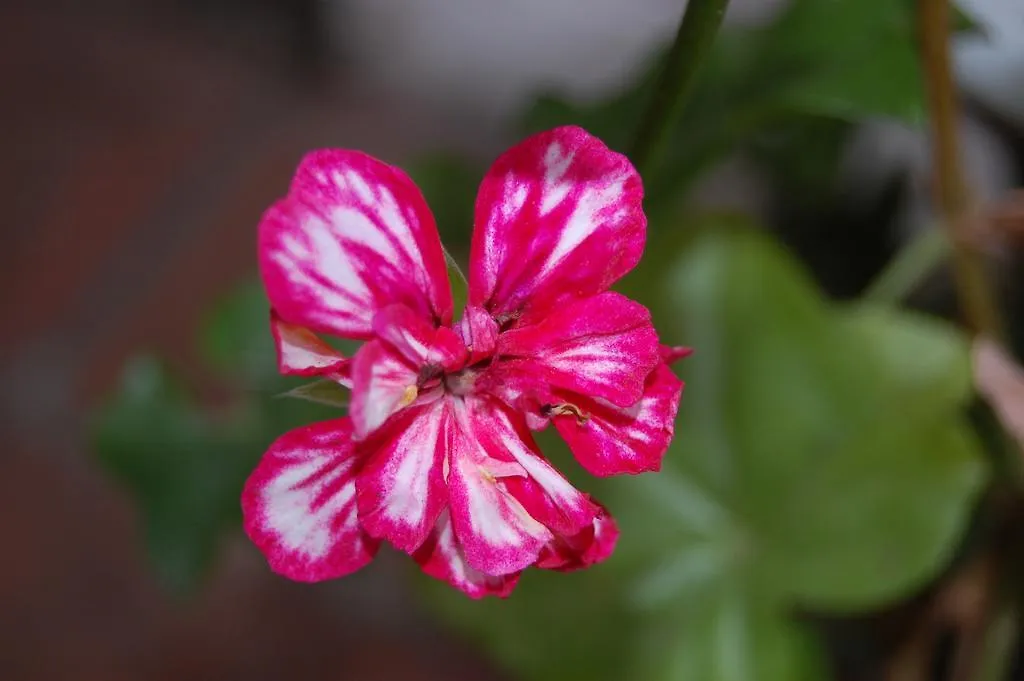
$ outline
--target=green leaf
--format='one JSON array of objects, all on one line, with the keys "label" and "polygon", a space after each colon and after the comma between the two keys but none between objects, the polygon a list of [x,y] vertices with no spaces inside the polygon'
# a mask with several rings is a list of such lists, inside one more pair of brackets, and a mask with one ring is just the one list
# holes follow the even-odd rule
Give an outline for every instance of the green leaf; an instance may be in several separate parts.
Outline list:
[{"label": "green leaf", "polygon": [[466,278],[453,253],[459,254],[467,252],[474,218],[474,206],[476,190],[484,174],[483,170],[456,156],[442,153],[427,154],[413,162],[409,173],[422,191],[434,215],[445,246],[445,255],[448,266],[448,275],[452,290],[454,306],[454,318],[459,320],[467,298],[467,283]]},{"label": "green leaf", "polygon": [[851,340],[873,349],[878,359],[886,368],[883,380],[892,385],[894,395],[900,395],[904,391],[914,394],[928,393],[931,406],[949,405],[954,406],[961,405],[972,390],[972,371],[969,339],[958,329],[943,321],[916,312],[866,304],[847,307],[840,321],[843,332],[851,334]]},{"label": "green leaf", "polygon": [[439,152],[418,157],[410,165],[408,173],[423,193],[432,212],[443,240],[450,246],[468,242],[473,223],[476,190],[483,177],[483,169],[453,154]]},{"label": "green leaf", "polygon": [[94,445],[101,462],[134,496],[145,519],[147,544],[161,579],[172,589],[182,594],[197,585],[208,570],[224,532],[238,525],[241,483],[255,464],[264,447],[261,430],[246,410],[228,411],[213,418],[192,406],[184,393],[155,360],[140,357],[125,367],[120,394],[97,414],[94,430]]},{"label": "green leaf", "polygon": [[269,329],[269,316],[270,306],[262,287],[258,281],[251,281],[241,286],[215,304],[207,317],[200,333],[200,345],[205,359],[217,370],[255,386],[263,385],[277,377],[277,365],[273,341]]},{"label": "green leaf", "polygon": [[[294,386],[296,381],[278,374],[276,353],[270,327],[270,305],[259,281],[250,281],[241,285],[217,302],[207,316],[199,333],[199,345],[203,356],[213,368],[249,392],[254,399],[268,398]],[[352,356],[360,344],[356,341],[323,336],[323,340],[347,356]]]},{"label": "green leaf", "polygon": [[[624,531],[624,551],[649,558],[653,546],[674,547],[659,568],[675,571],[676,587],[662,587],[661,597],[685,599],[713,584],[722,570],[742,575],[755,591],[826,609],[860,609],[877,606],[920,586],[943,567],[958,539],[984,477],[978,442],[964,420],[963,407],[970,396],[966,341],[945,324],[891,311],[834,309],[821,300],[799,268],[764,235],[746,230],[718,229],[704,236],[667,276],[670,311],[661,328],[671,342],[686,342],[698,351],[682,368],[687,384],[678,434],[668,455],[663,479],[645,483],[667,489],[633,494],[627,512],[638,526],[641,517],[665,517],[641,534]],[[659,583],[673,585],[671,573]]]},{"label": "green leaf", "polygon": [[445,250],[445,255],[447,263],[447,272],[452,291],[453,303],[453,319],[457,320],[461,318],[464,309],[468,298],[468,282],[465,275],[460,267],[453,257]]},{"label": "green leaf", "polygon": [[349,390],[336,381],[328,379],[320,379],[296,387],[279,395],[279,397],[295,398],[329,406],[345,409],[349,407],[350,395]]},{"label": "green leaf", "polygon": [[[256,302],[259,298],[242,293],[220,307],[224,314],[213,317],[205,337],[212,358],[224,369],[248,382],[258,382],[268,386],[238,391],[229,405],[214,409],[196,402],[154,358],[138,357],[126,366],[119,392],[96,413],[92,440],[102,466],[132,494],[143,515],[150,558],[164,584],[183,596],[200,585],[212,565],[224,536],[240,530],[240,495],[243,484],[272,440],[297,426],[342,415],[337,401],[341,396],[316,383],[295,388],[290,395],[306,399],[278,400],[273,395],[295,380],[277,377],[272,345],[264,357],[270,371],[219,351],[270,338],[266,308]],[[262,306],[261,314],[238,314],[245,310],[253,311]]]},{"label": "green leaf", "polygon": [[797,111],[851,120],[871,115],[887,115],[918,124],[923,118],[923,90],[916,44],[914,19],[915,3],[910,0],[795,0],[773,25],[766,38],[765,53],[776,72],[790,74],[789,82],[782,84],[780,91],[783,100]]},{"label": "green leaf", "polygon": [[583,573],[569,575],[548,572],[526,571],[512,597],[507,600],[469,601],[446,585],[424,577],[421,582],[428,603],[476,644],[487,650],[495,661],[516,677],[533,681],[566,681],[570,679],[622,681],[631,666],[632,634],[642,624],[618,596],[621,583],[616,574],[605,566],[598,566]]},{"label": "green leaf", "polygon": [[805,629],[767,604],[759,602],[743,591],[743,585],[730,585],[705,594],[684,613],[655,618],[649,623],[633,671],[623,678],[668,681],[816,681],[829,678],[828,668],[818,643]]}]

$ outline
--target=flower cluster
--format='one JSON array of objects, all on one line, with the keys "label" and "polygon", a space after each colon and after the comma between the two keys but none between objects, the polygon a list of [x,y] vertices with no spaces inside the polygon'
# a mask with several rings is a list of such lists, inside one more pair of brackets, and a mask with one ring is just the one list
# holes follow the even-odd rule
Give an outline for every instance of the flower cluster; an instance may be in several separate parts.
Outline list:
[{"label": "flower cluster", "polygon": [[[671,437],[682,385],[666,365],[687,351],[660,345],[646,308],[608,288],[639,262],[646,228],[640,178],[628,160],[579,128],[565,127],[538,134],[503,154],[484,178],[477,199],[468,280],[468,301],[461,319],[455,322],[445,255],[432,216],[420,191],[402,171],[353,150],[318,150],[303,158],[287,195],[267,211],[259,228],[259,265],[272,308],[271,323],[282,373],[330,378],[351,389],[350,415],[291,431],[274,442],[246,484],[242,497],[246,531],[276,572],[296,580],[317,581],[346,575],[370,562],[382,539],[412,556],[427,574],[447,581],[473,597],[508,594],[525,567],[571,571],[605,559],[613,549],[619,532],[605,508],[571,485],[540,453],[530,433],[552,423],[585,469],[598,476],[657,470]],[[320,334],[364,341],[353,357],[345,357],[323,341]]]}]

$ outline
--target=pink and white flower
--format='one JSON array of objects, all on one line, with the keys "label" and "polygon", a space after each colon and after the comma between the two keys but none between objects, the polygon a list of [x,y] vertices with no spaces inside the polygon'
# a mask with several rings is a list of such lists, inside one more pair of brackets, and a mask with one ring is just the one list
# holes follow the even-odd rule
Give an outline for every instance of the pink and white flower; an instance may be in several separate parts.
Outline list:
[{"label": "pink and white flower", "polygon": [[[605,509],[569,483],[541,454],[529,432],[553,424],[584,467],[599,476],[657,470],[671,437],[682,385],[666,365],[686,352],[660,346],[647,309],[608,288],[638,263],[644,246],[646,228],[640,178],[628,160],[579,128],[564,127],[533,136],[500,157],[483,180],[476,204],[466,310],[455,323],[445,255],[433,219],[421,193],[403,172],[355,150],[318,150],[303,158],[287,196],[267,210],[259,229],[259,264],[272,309],[271,322],[282,374],[328,377],[352,389],[349,416],[295,430],[276,440],[246,484],[242,500],[246,531],[276,572],[299,581],[318,581],[348,574],[370,562],[382,539],[413,556],[425,572],[475,596],[508,594],[526,567],[573,571],[605,559],[614,548],[619,530]],[[342,356],[317,334],[365,341],[352,358]]]}]

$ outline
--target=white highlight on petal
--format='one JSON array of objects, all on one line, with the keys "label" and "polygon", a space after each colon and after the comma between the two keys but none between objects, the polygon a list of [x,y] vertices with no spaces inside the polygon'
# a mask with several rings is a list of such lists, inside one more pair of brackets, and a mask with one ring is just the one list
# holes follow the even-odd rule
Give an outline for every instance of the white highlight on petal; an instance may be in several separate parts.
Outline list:
[{"label": "white highlight on petal", "polygon": [[366,387],[365,406],[360,430],[365,433],[373,431],[386,421],[388,417],[401,407],[410,387],[416,385],[416,374],[406,365],[393,356],[384,354],[372,365],[371,378]]},{"label": "white highlight on petal", "polygon": [[[365,213],[350,207],[339,207],[334,210],[332,217],[335,224],[344,224],[349,227],[346,234],[349,240],[362,245],[379,254],[387,260],[392,261],[398,256],[390,241],[384,233],[377,229],[373,222]],[[351,259],[348,263],[351,267]]]},{"label": "white highlight on petal", "polygon": [[452,584],[472,595],[479,596],[502,581],[505,577],[499,576],[490,576],[476,569],[468,563],[465,555],[456,535],[451,521],[449,509],[445,508],[439,517],[435,526],[436,540],[433,561],[444,564],[447,574],[443,576]]},{"label": "white highlight on petal", "polygon": [[505,199],[502,204],[501,209],[502,214],[505,219],[511,219],[522,210],[529,192],[529,188],[526,184],[516,181],[515,177],[509,176],[506,181]]},{"label": "white highlight on petal", "polygon": [[415,221],[415,217],[400,207],[392,192],[386,187],[380,187],[380,193],[379,214],[383,222],[390,227],[392,235],[396,238],[406,256],[410,258],[416,267],[416,274],[421,274],[425,269],[423,255],[415,240],[411,227]]},{"label": "white highlight on petal", "polygon": [[367,183],[364,178],[353,170],[349,170],[347,174],[350,183],[358,198],[364,203],[368,205],[372,204],[375,200],[375,193]]},{"label": "white highlight on petal", "polygon": [[309,458],[305,462],[288,467],[266,485],[262,491],[265,527],[279,536],[281,545],[290,550],[317,559],[324,558],[333,546],[335,534],[331,524],[340,511],[351,504],[351,509],[345,516],[343,524],[347,526],[355,521],[356,507],[352,502],[356,488],[350,484],[343,485],[333,496],[323,499],[323,491],[348,472],[353,461],[346,461],[325,472],[322,470],[330,463],[318,452],[300,450],[294,453],[295,458]]},{"label": "white highlight on petal", "polygon": [[526,475],[536,481],[558,506],[576,507],[582,495],[575,487],[552,467],[529,448],[515,431],[505,412],[501,410],[494,410],[493,415],[495,425],[501,427],[501,440],[507,450],[525,471]]},{"label": "white highlight on petal", "polygon": [[281,360],[282,364],[288,367],[294,367],[306,369],[320,369],[325,368],[337,363],[339,357],[321,354],[299,346],[290,344],[281,344]]},{"label": "white highlight on petal", "polygon": [[543,163],[545,171],[542,200],[539,213],[542,217],[550,213],[567,197],[573,186],[571,182],[561,182],[563,178],[571,165],[576,152],[564,154],[561,145],[557,142],[553,142],[549,147],[545,154]]},{"label": "white highlight on petal", "polygon": [[[271,325],[279,362],[279,370],[284,374],[315,374],[324,373],[329,367],[347,374],[344,370],[348,362],[340,353],[329,346],[310,330],[303,327],[289,324],[278,318],[276,314],[272,316]],[[350,388],[351,382],[347,376],[337,375],[331,377]]]},{"label": "white highlight on petal", "polygon": [[430,473],[435,461],[442,421],[444,401],[439,399],[432,409],[413,421],[392,447],[399,461],[391,479],[392,491],[388,494],[383,513],[394,522],[413,527],[420,525],[427,507],[426,499],[429,492]]},{"label": "white highlight on petal", "polygon": [[[480,425],[478,417],[475,424],[464,399],[454,397],[451,401],[456,424],[455,445],[451,451],[451,466],[456,471],[465,495],[465,506],[457,509],[460,516],[468,525],[468,536],[462,535],[463,544],[484,544],[491,553],[513,551],[525,546],[534,545],[538,547],[552,537],[550,530],[531,516],[517,499],[508,494],[499,484],[497,476],[509,473],[525,474],[523,467],[513,462],[503,461],[492,457],[473,429]],[[511,572],[526,566],[532,559],[528,556],[519,555],[514,560],[526,561],[508,568]]]},{"label": "white highlight on petal", "polygon": [[[542,277],[549,273],[566,255],[575,249],[605,223],[599,216],[600,211],[620,200],[624,190],[625,178],[619,178],[605,185],[596,187],[587,187],[581,194],[573,211],[559,237],[558,241],[547,258],[538,275]],[[565,193],[558,197],[558,192],[548,190],[542,203],[542,212],[549,199],[560,201],[564,199]]]},{"label": "white highlight on petal", "polygon": [[401,333],[403,340],[418,356],[424,360],[430,359],[436,361],[438,353],[432,352],[422,343],[407,329],[402,329]]},{"label": "white highlight on petal", "polygon": [[[530,516],[519,502],[498,489],[494,478],[482,467],[462,459],[459,463],[465,484],[467,498],[468,520],[473,533],[495,548],[514,548],[522,546],[535,537],[550,534],[547,528]],[[510,511],[513,518],[506,517]]]},{"label": "white highlight on petal", "polygon": [[544,161],[545,173],[545,184],[550,186],[560,182],[569,168],[575,156],[575,150],[565,154],[560,143],[556,141],[551,144],[545,153]]}]

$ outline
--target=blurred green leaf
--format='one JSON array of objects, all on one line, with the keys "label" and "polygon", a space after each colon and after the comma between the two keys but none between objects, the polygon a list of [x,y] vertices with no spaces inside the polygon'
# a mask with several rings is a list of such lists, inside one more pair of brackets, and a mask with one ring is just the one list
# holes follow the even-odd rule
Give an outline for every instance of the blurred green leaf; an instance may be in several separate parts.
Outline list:
[{"label": "blurred green leaf", "polygon": [[247,283],[219,301],[210,311],[201,330],[200,343],[204,358],[216,369],[251,386],[263,386],[277,379],[277,364],[273,340],[269,330],[270,307],[262,287],[257,280]]},{"label": "blurred green leaf", "polygon": [[452,292],[453,302],[453,319],[458,320],[461,318],[464,309],[468,298],[468,282],[462,269],[451,255],[446,251],[445,255],[448,263],[447,272]]},{"label": "blurred green leaf", "polygon": [[789,81],[780,80],[781,99],[796,111],[853,120],[873,115],[892,116],[917,124],[923,119],[923,88],[916,48],[914,15],[916,4],[911,0],[795,0],[766,34],[765,52],[777,73],[789,73]]},{"label": "blurred green leaf", "polygon": [[[233,380],[237,386],[262,397],[269,397],[295,386],[296,380],[279,375],[277,368],[277,359],[270,327],[270,306],[260,282],[256,280],[241,285],[218,301],[206,317],[199,335],[199,343],[202,354],[212,368],[222,375]],[[360,343],[352,340],[321,336],[324,341],[347,356],[353,355]]]},{"label": "blurred green leaf", "polygon": [[[118,393],[97,413],[92,442],[102,464],[134,496],[143,513],[150,556],[164,583],[181,594],[197,587],[215,559],[222,537],[240,527],[240,496],[242,485],[271,441],[296,426],[342,415],[340,400],[344,398],[344,389],[330,390],[322,382],[300,383],[300,379],[279,376],[268,319],[269,307],[258,283],[240,288],[216,305],[201,333],[201,349],[212,367],[224,378],[230,379],[233,395],[227,406],[213,407],[198,403],[154,358],[138,357],[126,366]],[[275,399],[285,389],[298,400]]]},{"label": "blurred green leaf", "polygon": [[631,663],[632,639],[641,622],[619,597],[622,580],[606,566],[598,566],[586,572],[571,575],[527,570],[512,597],[507,600],[471,601],[453,593],[449,586],[424,577],[421,583],[428,602],[453,625],[458,627],[473,641],[488,651],[495,660],[519,678],[535,681],[562,681],[580,679],[619,681],[626,678]]},{"label": "blurred green leaf", "polygon": [[468,242],[473,223],[476,192],[485,172],[468,161],[451,154],[438,152],[421,156],[409,166],[409,174],[423,193],[434,216],[440,233],[447,246],[457,253],[461,250],[457,247]]},{"label": "blurred green leaf", "polygon": [[349,407],[350,394],[349,390],[336,381],[328,379],[321,379],[300,385],[279,395],[279,397],[295,398],[338,408],[345,408]]},{"label": "blurred green leaf", "polygon": [[[668,309],[678,311],[662,324],[670,341],[684,341],[698,352],[683,368],[688,385],[678,434],[668,456],[665,478],[651,485],[674,486],[671,491],[636,497],[674,501],[635,512],[675,519],[657,529],[669,536],[637,538],[648,545],[671,546],[700,560],[710,541],[724,563],[743,573],[764,592],[785,595],[805,605],[829,609],[859,609],[879,605],[919,585],[940,570],[953,549],[984,477],[978,444],[962,413],[970,394],[967,341],[945,324],[893,311],[833,309],[821,300],[800,269],[765,236],[748,230],[720,229],[705,235],[668,275]],[[699,579],[680,590],[680,597],[707,584]]]},{"label": "blurred green leaf", "polygon": [[723,588],[704,594],[682,614],[655,618],[648,624],[633,671],[626,678],[656,681],[804,681],[822,681],[830,677],[820,646],[807,630],[791,621],[776,609],[745,594],[742,585],[723,584]]},{"label": "blurred green leaf", "polygon": [[433,213],[443,240],[448,267],[448,276],[452,288],[454,307],[454,318],[459,319],[466,302],[467,294],[467,282],[458,256],[467,253],[474,219],[474,205],[477,188],[483,177],[484,171],[465,160],[453,155],[442,153],[426,154],[414,161],[410,168],[410,175],[422,191]]},{"label": "blurred green leaf", "polygon": [[977,23],[973,17],[965,12],[954,4],[952,8],[952,14],[951,18],[952,26],[952,30],[957,33],[966,33],[978,35],[984,35],[985,32],[984,27]]},{"label": "blurred green leaf", "polygon": [[166,370],[151,358],[137,358],[125,368],[120,394],[98,413],[94,433],[94,445],[102,463],[133,494],[145,518],[147,545],[162,580],[179,593],[194,587],[209,567],[224,531],[238,525],[240,485],[262,453],[261,430],[243,410],[219,414],[217,421],[193,407],[182,390],[172,382]]}]

